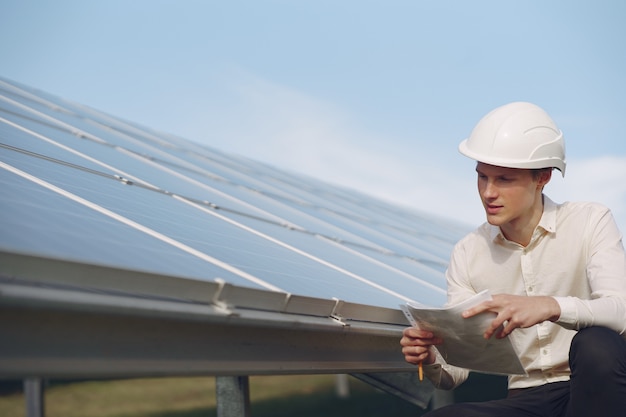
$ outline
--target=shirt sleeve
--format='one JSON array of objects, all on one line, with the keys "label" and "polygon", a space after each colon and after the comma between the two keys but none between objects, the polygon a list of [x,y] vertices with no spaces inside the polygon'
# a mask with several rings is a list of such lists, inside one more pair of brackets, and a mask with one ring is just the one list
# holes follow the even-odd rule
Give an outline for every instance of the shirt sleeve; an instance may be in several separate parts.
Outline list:
[{"label": "shirt sleeve", "polygon": [[587,277],[591,292],[591,300],[586,300],[574,297],[554,297],[561,307],[561,314],[557,323],[565,328],[577,330],[592,326],[602,326],[610,328],[622,335],[626,334],[626,254],[623,247],[622,236],[609,210],[605,209],[589,217],[590,235],[587,269]]},{"label": "shirt sleeve", "polygon": [[436,356],[437,358],[434,364],[424,366],[423,369],[426,376],[437,389],[450,390],[455,388],[465,381],[469,375],[469,370],[446,364],[442,357],[436,351]]},{"label": "shirt sleeve", "polygon": [[[447,305],[455,304],[474,295],[476,293],[463,284],[464,280],[463,277],[467,277],[467,267],[465,264],[464,247],[462,243],[457,243],[453,251],[449,265],[446,274],[448,298]],[[433,384],[437,388],[447,390],[453,389],[463,383],[469,377],[469,370],[446,364],[444,360],[436,350],[436,360],[434,364],[424,366],[424,372],[426,376]]]}]

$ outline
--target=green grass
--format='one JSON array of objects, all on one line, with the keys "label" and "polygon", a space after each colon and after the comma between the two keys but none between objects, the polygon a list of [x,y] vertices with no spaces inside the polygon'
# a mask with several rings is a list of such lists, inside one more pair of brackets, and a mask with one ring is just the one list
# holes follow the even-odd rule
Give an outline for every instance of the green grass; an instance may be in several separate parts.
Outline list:
[{"label": "green grass", "polygon": [[[208,377],[187,378],[160,378],[82,382],[63,384],[51,383],[46,387],[45,402],[47,417],[205,417],[216,416],[215,379]],[[398,417],[409,416],[419,416],[423,413],[422,409],[392,395],[384,393],[354,378],[350,378],[350,397],[344,399],[336,397],[334,385],[335,377],[331,375],[310,375],[306,376],[267,376],[250,378],[251,413],[253,417],[284,417],[296,415],[300,417],[323,416],[327,417],[374,416]],[[21,392],[0,396],[0,416],[25,417],[25,401]]]}]

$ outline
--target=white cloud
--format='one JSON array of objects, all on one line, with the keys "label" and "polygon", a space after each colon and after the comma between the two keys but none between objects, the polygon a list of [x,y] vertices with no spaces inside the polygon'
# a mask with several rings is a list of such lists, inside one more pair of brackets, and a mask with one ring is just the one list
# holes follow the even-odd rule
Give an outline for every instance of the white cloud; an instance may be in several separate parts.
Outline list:
[{"label": "white cloud", "polygon": [[[455,141],[448,147],[428,147],[429,142],[436,138],[390,138],[381,133],[365,132],[349,113],[333,104],[289,88],[239,72],[235,82],[237,98],[227,108],[215,109],[211,127],[203,126],[204,131],[219,132],[218,136],[224,139],[216,146],[225,151],[234,152],[285,169],[351,188],[415,209],[425,211],[472,225],[484,222],[484,215],[475,187],[474,163],[457,154]],[[604,203],[612,209],[623,231],[626,226],[626,156],[569,161],[566,181],[560,179],[557,172],[546,191],[555,201],[576,200],[589,200]]]},{"label": "white cloud", "polygon": [[611,209],[622,232],[626,232],[626,156],[620,155],[616,156],[605,156],[586,159],[569,159],[565,178],[561,179],[559,174],[554,176],[546,192],[557,201],[592,201],[604,204]]},{"label": "white cloud", "polygon": [[216,146],[225,151],[234,152],[285,169],[311,176],[321,180],[352,188],[389,201],[442,216],[453,218],[465,223],[476,224],[483,220],[482,210],[475,194],[473,162],[459,168],[455,143],[450,146],[449,155],[439,155],[436,147],[429,147],[427,138],[391,138],[382,133],[364,132],[351,114],[331,103],[273,83],[240,73],[236,83],[237,99],[231,103],[232,108],[220,108],[221,115],[216,115],[209,122],[213,126],[201,128],[205,131],[219,132],[218,136],[225,139]]}]

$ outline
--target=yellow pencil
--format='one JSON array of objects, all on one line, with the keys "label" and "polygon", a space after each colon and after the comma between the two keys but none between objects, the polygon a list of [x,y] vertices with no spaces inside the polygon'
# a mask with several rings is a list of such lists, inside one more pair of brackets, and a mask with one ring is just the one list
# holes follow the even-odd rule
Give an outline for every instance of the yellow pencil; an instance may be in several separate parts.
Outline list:
[{"label": "yellow pencil", "polygon": [[423,366],[421,361],[420,360],[418,367],[419,380],[422,381],[423,381]]}]

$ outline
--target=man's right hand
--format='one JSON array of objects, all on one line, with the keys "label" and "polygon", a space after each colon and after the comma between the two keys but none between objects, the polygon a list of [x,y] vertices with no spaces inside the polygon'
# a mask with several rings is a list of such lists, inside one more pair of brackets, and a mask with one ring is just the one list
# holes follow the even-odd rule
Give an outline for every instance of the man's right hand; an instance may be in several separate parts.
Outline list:
[{"label": "man's right hand", "polygon": [[400,342],[405,359],[409,363],[417,365],[421,362],[424,364],[432,364],[435,360],[435,355],[433,350],[429,348],[433,345],[437,345],[442,343],[441,338],[436,338],[432,332],[428,331],[420,330],[414,327],[408,327],[403,332],[403,336]]}]

